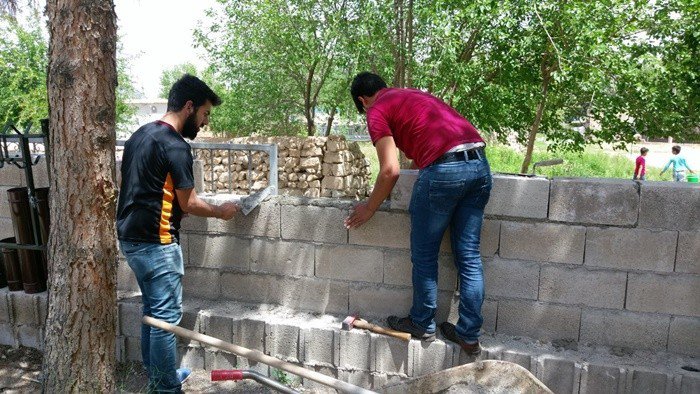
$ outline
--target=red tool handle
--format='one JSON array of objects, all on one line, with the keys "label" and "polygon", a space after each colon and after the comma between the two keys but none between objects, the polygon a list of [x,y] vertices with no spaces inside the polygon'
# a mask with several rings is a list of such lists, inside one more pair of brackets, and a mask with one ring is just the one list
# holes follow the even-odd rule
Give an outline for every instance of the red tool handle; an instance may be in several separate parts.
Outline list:
[{"label": "red tool handle", "polygon": [[211,381],[220,381],[231,380],[238,381],[243,379],[243,371],[239,370],[211,370]]}]

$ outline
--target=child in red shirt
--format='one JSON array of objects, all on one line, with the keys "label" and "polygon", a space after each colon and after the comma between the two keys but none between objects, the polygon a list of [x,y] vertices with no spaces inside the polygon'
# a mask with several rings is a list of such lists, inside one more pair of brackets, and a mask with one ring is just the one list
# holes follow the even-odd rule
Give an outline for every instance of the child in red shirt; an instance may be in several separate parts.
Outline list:
[{"label": "child in red shirt", "polygon": [[642,147],[640,150],[640,155],[636,159],[636,163],[633,178],[633,180],[639,180],[644,181],[645,179],[646,168],[645,163],[645,157],[648,152],[648,148]]}]

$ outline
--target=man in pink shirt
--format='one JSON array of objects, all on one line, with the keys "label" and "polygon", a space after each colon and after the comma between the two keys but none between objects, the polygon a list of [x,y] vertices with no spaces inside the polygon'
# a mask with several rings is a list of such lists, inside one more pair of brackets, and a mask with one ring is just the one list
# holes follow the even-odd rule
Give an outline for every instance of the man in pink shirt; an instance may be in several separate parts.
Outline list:
[{"label": "man in pink shirt", "polygon": [[414,187],[409,210],[411,217],[411,250],[413,293],[413,303],[409,316],[401,318],[392,315],[387,319],[390,327],[426,341],[435,340],[436,325],[434,320],[437,304],[438,253],[445,230],[449,227],[455,264],[459,270],[460,292],[459,319],[456,326],[446,321],[439,326],[446,338],[459,344],[468,355],[475,355],[480,352],[479,337],[483,321],[481,310],[484,296],[483,273],[480,251],[480,236],[485,206],[489,199],[492,181],[489,165],[484,152],[485,143],[473,125],[455,110],[438,98],[419,90],[390,88],[378,75],[367,72],[356,75],[351,87],[351,94],[359,113],[366,113],[369,133],[378,155],[380,168],[373,192],[366,201],[357,205],[345,221],[346,228],[356,228],[368,221],[390,193],[398,178],[399,170],[396,148],[401,149],[420,171]]},{"label": "man in pink shirt", "polygon": [[635,168],[633,178],[633,180],[638,180],[645,181],[645,157],[648,152],[648,148],[642,147],[640,150],[640,156],[636,157]]}]

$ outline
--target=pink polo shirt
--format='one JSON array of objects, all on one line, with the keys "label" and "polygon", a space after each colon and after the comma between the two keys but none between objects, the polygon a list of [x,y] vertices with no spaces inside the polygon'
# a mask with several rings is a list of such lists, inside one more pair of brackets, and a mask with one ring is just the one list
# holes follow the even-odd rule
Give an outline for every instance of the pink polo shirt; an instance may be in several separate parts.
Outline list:
[{"label": "pink polo shirt", "polygon": [[373,144],[378,140],[386,136],[392,136],[397,147],[403,151],[409,159],[413,159],[415,164],[420,168],[424,168],[450,149],[455,146],[466,143],[484,142],[475,127],[455,110],[441,100],[427,93],[414,89],[387,88],[379,91],[376,99],[372,106],[367,110],[367,121],[369,133]]}]

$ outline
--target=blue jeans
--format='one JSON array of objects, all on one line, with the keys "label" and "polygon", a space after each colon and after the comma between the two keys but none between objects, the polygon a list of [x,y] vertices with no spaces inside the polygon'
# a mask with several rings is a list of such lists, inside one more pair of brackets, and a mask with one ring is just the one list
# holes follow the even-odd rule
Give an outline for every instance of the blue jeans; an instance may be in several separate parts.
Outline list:
[{"label": "blue jeans", "polygon": [[[166,245],[120,241],[120,248],[135,275],[142,293],[143,314],[177,325],[180,321],[182,314],[182,290],[181,279],[184,274],[184,264],[180,245],[176,243]],[[142,324],[141,329],[141,343],[142,359],[149,376],[149,389],[158,392],[181,392],[181,384],[176,374],[177,362],[176,338],[174,334]]]},{"label": "blue jeans", "polygon": [[411,215],[411,247],[413,295],[413,303],[410,313],[413,323],[423,328],[429,333],[436,332],[434,318],[437,307],[438,254],[445,230],[450,226],[452,250],[455,264],[458,269],[460,291],[459,318],[455,330],[462,340],[471,342],[476,341],[483,321],[481,310],[484,297],[483,271],[480,250],[480,239],[484,210],[489,198],[492,185],[492,178],[487,158],[478,159],[458,161],[432,165],[421,170],[414,186],[409,210]]}]

